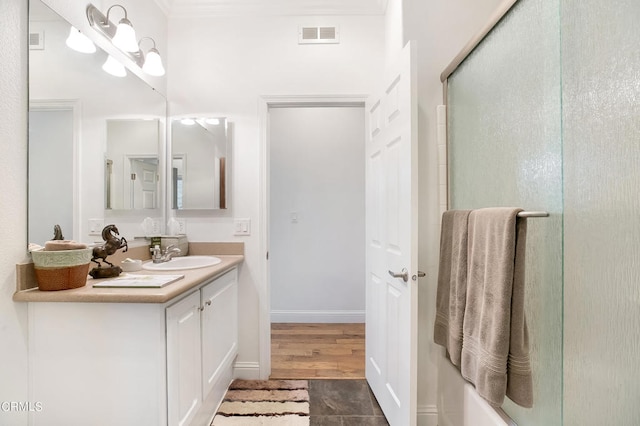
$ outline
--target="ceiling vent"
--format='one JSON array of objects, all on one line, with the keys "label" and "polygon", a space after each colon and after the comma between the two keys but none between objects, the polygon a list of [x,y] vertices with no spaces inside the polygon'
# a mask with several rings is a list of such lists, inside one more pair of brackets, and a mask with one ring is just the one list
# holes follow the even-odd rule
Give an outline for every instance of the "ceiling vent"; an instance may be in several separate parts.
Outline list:
[{"label": "ceiling vent", "polygon": [[339,28],[336,26],[322,26],[318,27],[299,27],[299,44],[335,44],[339,43]]},{"label": "ceiling vent", "polygon": [[30,32],[29,35],[29,46],[30,50],[43,50],[44,48],[44,33],[43,31],[39,31],[37,32]]}]

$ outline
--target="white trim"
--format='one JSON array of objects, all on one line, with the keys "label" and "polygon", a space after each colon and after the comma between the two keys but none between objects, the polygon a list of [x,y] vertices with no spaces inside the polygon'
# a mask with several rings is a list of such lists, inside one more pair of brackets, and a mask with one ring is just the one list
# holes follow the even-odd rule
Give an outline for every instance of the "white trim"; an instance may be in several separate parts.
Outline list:
[{"label": "white trim", "polygon": [[256,380],[260,379],[260,363],[256,362],[240,362],[236,361],[233,367],[234,371],[233,377],[235,378],[247,380]]},{"label": "white trim", "polygon": [[258,97],[259,129],[260,169],[260,198],[259,237],[261,264],[259,268],[259,275],[263,284],[258,290],[259,294],[259,338],[260,352],[259,357],[260,361],[259,370],[261,379],[267,379],[271,372],[271,316],[269,266],[267,259],[267,255],[269,248],[269,231],[268,227],[269,221],[269,164],[268,160],[269,148],[269,132],[268,111],[270,107],[281,107],[328,106],[363,105],[368,95],[265,95]]},{"label": "white trim", "polygon": [[438,411],[436,405],[422,405],[417,407],[417,426],[438,426]]},{"label": "white trim", "polygon": [[365,323],[365,310],[343,311],[295,310],[271,310],[271,322],[276,323]]}]

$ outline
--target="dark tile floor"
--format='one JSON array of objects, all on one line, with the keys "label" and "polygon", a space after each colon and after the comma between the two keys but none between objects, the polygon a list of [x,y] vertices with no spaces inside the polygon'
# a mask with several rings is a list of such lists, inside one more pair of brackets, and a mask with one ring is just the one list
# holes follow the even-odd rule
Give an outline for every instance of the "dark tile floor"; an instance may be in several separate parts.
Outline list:
[{"label": "dark tile floor", "polygon": [[309,380],[310,420],[310,426],[380,426],[388,424],[374,396],[365,380]]}]

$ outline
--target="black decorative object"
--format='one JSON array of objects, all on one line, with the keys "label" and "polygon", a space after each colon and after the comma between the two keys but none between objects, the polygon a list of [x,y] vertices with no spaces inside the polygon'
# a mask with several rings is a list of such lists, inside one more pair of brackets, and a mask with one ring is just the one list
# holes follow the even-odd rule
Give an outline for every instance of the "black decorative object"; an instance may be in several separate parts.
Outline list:
[{"label": "black decorative object", "polygon": [[[119,232],[117,228],[113,223],[109,225],[105,226],[102,232],[102,237],[105,242],[103,245],[94,247],[92,253],[92,257],[91,261],[97,264],[98,266],[92,269],[89,273],[93,278],[109,278],[118,276],[123,271],[119,266],[115,266],[110,262],[106,260],[107,256],[114,254],[118,249],[123,248],[123,252],[128,251],[128,245],[126,239],[123,237],[119,237]],[[103,267],[102,262],[106,263],[109,267]]]}]

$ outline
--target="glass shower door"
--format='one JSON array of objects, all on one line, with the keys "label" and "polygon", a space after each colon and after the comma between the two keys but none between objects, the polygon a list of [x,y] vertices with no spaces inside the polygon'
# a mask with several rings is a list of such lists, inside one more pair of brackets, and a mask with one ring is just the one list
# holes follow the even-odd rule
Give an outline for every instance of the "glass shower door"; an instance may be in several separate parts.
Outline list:
[{"label": "glass shower door", "polygon": [[448,79],[448,109],[449,189],[451,209],[469,209],[504,206],[520,207],[526,210],[543,210],[550,213],[549,217],[528,219],[526,271],[526,311],[531,347],[531,358],[534,382],[534,407],[527,410],[506,399],[502,409],[520,426],[557,426],[562,424],[562,216],[563,210],[559,9],[559,0],[522,0],[509,12]]}]

